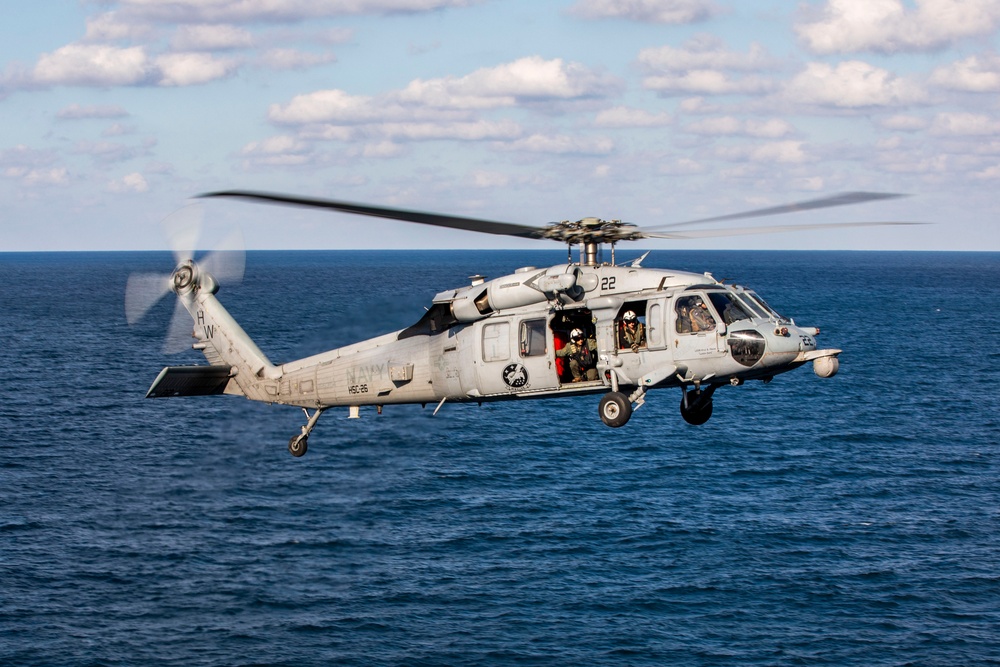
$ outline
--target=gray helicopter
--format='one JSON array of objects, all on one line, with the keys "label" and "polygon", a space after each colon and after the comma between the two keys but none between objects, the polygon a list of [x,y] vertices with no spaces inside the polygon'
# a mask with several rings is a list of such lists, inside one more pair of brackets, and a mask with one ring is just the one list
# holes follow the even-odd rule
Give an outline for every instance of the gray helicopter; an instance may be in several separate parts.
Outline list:
[{"label": "gray helicopter", "polygon": [[[476,275],[468,285],[440,292],[420,319],[407,328],[302,359],[274,365],[218,301],[219,280],[242,271],[242,261],[236,268],[180,253],[173,273],[131,276],[126,294],[126,314],[130,324],[140,319],[163,296],[172,291],[193,320],[193,348],[204,353],[209,365],[165,367],[155,379],[146,397],[194,396],[232,394],[256,401],[301,407],[307,421],[287,444],[294,457],[306,454],[307,442],[321,415],[332,407],[347,407],[350,417],[359,417],[361,407],[400,404],[436,404],[435,415],[445,402],[479,402],[599,394],[598,416],[611,428],[624,426],[652,388],[680,388],[680,414],[688,424],[702,425],[712,416],[714,392],[722,386],[740,386],[750,379],[768,382],[775,376],[811,362],[816,375],[827,379],[838,373],[840,348],[817,348],[817,327],[805,327],[778,313],[753,289],[724,283],[706,274],[641,267],[642,257],[621,267],[613,261],[616,243],[653,238],[686,238],[838,227],[917,223],[871,222],[792,225],[733,229],[697,228],[708,223],[860,203],[902,196],[884,193],[853,192],[781,206],[651,228],[590,218],[538,227],[314,198],[235,190],[199,195],[324,209],[493,234],[567,243],[567,263],[545,268],[521,267],[512,274],[490,280]],[[600,262],[602,244],[611,246],[611,262]]]}]

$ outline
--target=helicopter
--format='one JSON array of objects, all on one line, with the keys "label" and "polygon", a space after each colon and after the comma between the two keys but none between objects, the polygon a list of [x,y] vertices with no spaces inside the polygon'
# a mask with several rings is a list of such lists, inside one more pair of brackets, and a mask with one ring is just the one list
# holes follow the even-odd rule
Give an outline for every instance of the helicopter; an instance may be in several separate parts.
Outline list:
[{"label": "helicopter", "polygon": [[[526,266],[493,280],[476,274],[468,284],[438,292],[424,314],[409,327],[315,355],[279,364],[272,363],[217,299],[221,279],[242,276],[242,259],[233,267],[208,257],[197,262],[187,251],[175,252],[176,266],[170,274],[133,274],[126,289],[126,315],[130,325],[145,315],[161,297],[173,292],[193,322],[191,347],[203,353],[209,365],[163,367],[146,394],[147,398],[229,394],[260,402],[301,407],[306,423],[289,439],[288,450],[298,458],[306,453],[308,440],[323,413],[334,407],[348,408],[349,418],[358,418],[362,407],[408,404],[436,404],[435,415],[446,402],[475,403],[600,394],[597,413],[607,427],[622,428],[645,402],[650,389],[680,389],[680,417],[690,425],[702,425],[712,417],[714,392],[725,385],[736,387],[753,380],[766,382],[810,362],[817,377],[830,378],[838,373],[840,348],[818,348],[819,327],[801,326],[775,310],[755,290],[715,279],[711,274],[641,267],[644,256],[620,265],[615,262],[616,244],[643,239],[672,239],[875,225],[920,224],[904,222],[847,222],[725,229],[700,227],[708,223],[797,212],[894,198],[905,195],[871,192],[849,192],[797,203],[653,227],[593,217],[533,226],[317,198],[244,190],[203,193],[199,198],[221,198],[322,209],[498,235],[566,243],[567,262],[549,267]],[[611,247],[611,262],[601,262],[603,244]]]}]

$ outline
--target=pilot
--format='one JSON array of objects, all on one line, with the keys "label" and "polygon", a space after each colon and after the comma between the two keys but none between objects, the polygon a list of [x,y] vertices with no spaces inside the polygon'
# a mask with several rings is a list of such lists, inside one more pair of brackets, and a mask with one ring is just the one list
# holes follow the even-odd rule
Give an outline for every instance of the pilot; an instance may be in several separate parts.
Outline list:
[{"label": "pilot", "polygon": [[714,329],[716,325],[714,318],[708,311],[707,306],[702,299],[696,297],[690,310],[690,315],[692,331],[710,331]]},{"label": "pilot", "polygon": [[619,332],[619,348],[630,348],[634,352],[638,352],[639,348],[645,346],[645,333],[643,324],[639,321],[635,311],[629,310],[623,314]]},{"label": "pilot", "polygon": [[573,382],[590,381],[599,379],[596,368],[597,352],[596,340],[592,337],[585,338],[582,329],[576,328],[571,331],[569,344],[556,351],[556,357],[568,357]]},{"label": "pilot", "polygon": [[678,302],[676,326],[678,333],[688,333],[692,332],[691,320],[689,310],[690,310],[686,300]]}]

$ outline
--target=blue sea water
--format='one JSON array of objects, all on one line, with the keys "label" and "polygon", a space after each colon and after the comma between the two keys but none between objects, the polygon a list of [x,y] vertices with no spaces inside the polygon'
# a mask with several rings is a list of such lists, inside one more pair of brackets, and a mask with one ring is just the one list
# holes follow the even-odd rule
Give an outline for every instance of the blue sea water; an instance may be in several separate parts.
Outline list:
[{"label": "blue sea water", "polygon": [[[1000,255],[994,253],[653,251],[645,265],[703,271],[753,287],[798,324],[821,327],[820,345],[844,348],[840,375],[823,381],[806,367],[773,380],[717,392],[713,419],[698,428],[678,416],[679,390],[654,391],[625,428],[610,430],[597,417],[597,397],[445,407],[396,406],[349,421],[345,410],[324,415],[302,460],[290,457],[285,444],[302,422],[301,411],[228,397],[145,400],[145,391],[164,364],[202,363],[199,354],[164,357],[160,336],[174,306],[166,301],[135,329],[125,326],[122,302],[129,272],[171,270],[170,256],[159,253],[0,254],[0,665],[1000,665]],[[220,292],[221,300],[275,362],[410,325],[438,291],[463,285],[470,274],[504,275],[519,266],[564,262],[563,251],[321,252],[250,252],[246,280]]]}]

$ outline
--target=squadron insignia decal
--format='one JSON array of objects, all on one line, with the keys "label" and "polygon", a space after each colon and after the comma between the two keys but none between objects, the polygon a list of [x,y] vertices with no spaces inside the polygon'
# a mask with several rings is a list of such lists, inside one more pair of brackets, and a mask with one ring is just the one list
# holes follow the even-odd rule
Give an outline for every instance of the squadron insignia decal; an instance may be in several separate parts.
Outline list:
[{"label": "squadron insignia decal", "polygon": [[521,363],[511,363],[505,367],[502,373],[503,380],[507,386],[513,389],[518,389],[526,387],[528,382],[528,374],[526,368]]}]

